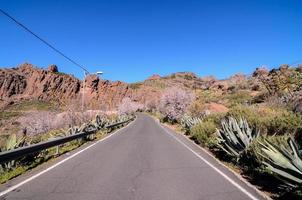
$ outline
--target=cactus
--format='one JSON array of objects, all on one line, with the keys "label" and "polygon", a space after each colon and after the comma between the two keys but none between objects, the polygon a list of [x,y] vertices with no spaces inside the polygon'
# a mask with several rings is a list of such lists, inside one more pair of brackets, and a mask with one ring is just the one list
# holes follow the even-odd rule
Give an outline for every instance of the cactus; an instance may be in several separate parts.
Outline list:
[{"label": "cactus", "polygon": [[224,119],[221,122],[222,129],[218,130],[217,129],[218,139],[218,146],[229,155],[237,158],[237,161],[239,159],[241,154],[248,148],[255,138],[257,138],[260,134],[260,132],[255,129],[251,129],[248,124],[246,120],[241,118],[241,119],[237,121],[234,117],[229,117]]},{"label": "cactus", "polygon": [[278,178],[282,180],[284,184],[295,188],[300,186],[302,188],[302,154],[300,150],[299,152],[298,146],[293,138],[289,137],[287,141],[289,146],[289,149],[282,146],[277,146],[265,139],[264,142],[258,142],[261,147],[261,152],[257,152],[263,160],[262,162],[266,168],[274,174]]}]

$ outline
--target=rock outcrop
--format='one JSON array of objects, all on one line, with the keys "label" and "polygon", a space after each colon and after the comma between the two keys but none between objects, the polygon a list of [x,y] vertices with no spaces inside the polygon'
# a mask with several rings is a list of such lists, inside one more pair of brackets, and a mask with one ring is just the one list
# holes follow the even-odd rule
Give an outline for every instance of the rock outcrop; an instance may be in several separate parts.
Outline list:
[{"label": "rock outcrop", "polygon": [[0,69],[0,99],[3,101],[12,100],[33,99],[37,99],[46,101],[53,100],[59,100],[63,102],[72,98],[75,98],[80,89],[81,84],[79,80],[74,77],[70,75],[64,74],[56,74],[49,71],[37,68],[30,64],[26,63],[16,68],[8,69]]},{"label": "rock outcrop", "polygon": [[50,72],[57,73],[58,71],[58,67],[55,65],[50,65],[48,68],[49,73]]},{"label": "rock outcrop", "polygon": [[156,74],[154,74],[147,79],[148,80],[156,80],[161,78],[160,75]]},{"label": "rock outcrop", "polygon": [[[6,103],[10,101],[30,100],[35,99],[45,101],[54,101],[66,106],[71,101],[75,102],[78,101],[79,103],[83,93],[83,82],[71,75],[58,72],[57,66],[53,65],[49,66],[47,70],[41,69],[27,63],[26,63],[14,68],[0,69],[0,99],[2,103]],[[101,80],[95,75],[91,75],[86,78],[85,83],[85,104],[93,104],[99,108],[103,106],[107,109],[110,109],[118,104],[124,96],[130,96],[131,92],[129,91],[128,84],[121,82],[113,82]]]}]

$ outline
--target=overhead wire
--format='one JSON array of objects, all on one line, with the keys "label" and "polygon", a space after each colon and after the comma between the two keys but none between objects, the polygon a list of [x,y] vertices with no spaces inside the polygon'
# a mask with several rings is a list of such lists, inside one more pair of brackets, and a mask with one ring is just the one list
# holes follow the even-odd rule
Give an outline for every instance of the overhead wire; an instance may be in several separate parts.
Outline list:
[{"label": "overhead wire", "polygon": [[0,12],[2,13],[7,17],[17,24],[19,26],[26,30],[28,32],[43,43],[60,55],[62,56],[69,61],[78,67],[85,71],[85,73],[89,74],[89,71],[82,65],[72,59],[66,55],[66,54],[59,50],[44,39],[39,36],[23,24],[15,18],[0,8]]}]

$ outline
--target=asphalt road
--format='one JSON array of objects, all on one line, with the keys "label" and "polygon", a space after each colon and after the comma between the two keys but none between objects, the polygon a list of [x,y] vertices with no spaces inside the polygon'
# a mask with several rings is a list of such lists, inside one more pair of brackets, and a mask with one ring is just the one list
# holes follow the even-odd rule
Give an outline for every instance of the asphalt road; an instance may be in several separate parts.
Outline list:
[{"label": "asphalt road", "polygon": [[[162,126],[152,118],[146,115],[140,114],[134,122],[109,138],[84,151],[65,162],[1,197],[0,199],[39,199],[56,200],[65,199],[76,200],[80,199],[87,200],[91,199],[106,200],[223,200],[232,200],[263,199],[257,192],[239,179],[232,173],[219,164],[207,154],[182,136]],[[7,185],[1,186],[0,191],[3,191],[16,183],[20,180],[18,178]]]}]

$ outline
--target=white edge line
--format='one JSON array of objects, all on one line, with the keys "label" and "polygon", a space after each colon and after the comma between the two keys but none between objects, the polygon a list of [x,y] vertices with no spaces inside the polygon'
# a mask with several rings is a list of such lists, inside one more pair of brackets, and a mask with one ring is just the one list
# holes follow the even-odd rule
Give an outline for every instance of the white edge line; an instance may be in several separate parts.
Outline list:
[{"label": "white edge line", "polygon": [[218,173],[233,185],[236,187],[245,194],[253,200],[259,200],[258,198],[253,195],[244,188],[237,183],[220,170],[212,164],[199,154],[193,150],[187,145],[179,139],[169,132],[158,122],[159,123],[161,128],[168,134],[181,144],[187,149],[193,153],[196,156],[204,162]]},{"label": "white edge line", "polygon": [[[180,136],[182,136],[189,142],[196,147],[209,156],[217,162],[221,167],[225,168],[235,176],[242,182],[246,184],[247,186],[248,187],[256,192],[258,195],[267,200],[274,200],[268,196],[264,193],[262,192],[256,187],[243,178],[243,177],[232,169],[227,166],[223,163],[217,158],[205,149],[200,146],[199,145],[195,143],[187,137],[183,135]],[[166,128],[170,130],[172,130],[168,128],[168,127]]]},{"label": "white edge line", "polygon": [[21,182],[13,186],[12,186],[5,190],[1,192],[0,193],[0,197],[12,191],[29,182],[53,169],[67,161],[78,155],[88,149],[94,146],[99,143],[104,141],[108,139],[114,135],[116,135],[116,134],[135,122],[137,118],[135,118],[135,120],[131,122],[126,126],[109,135],[102,139],[94,143],[79,151],[64,159],[57,163],[42,171]]}]

